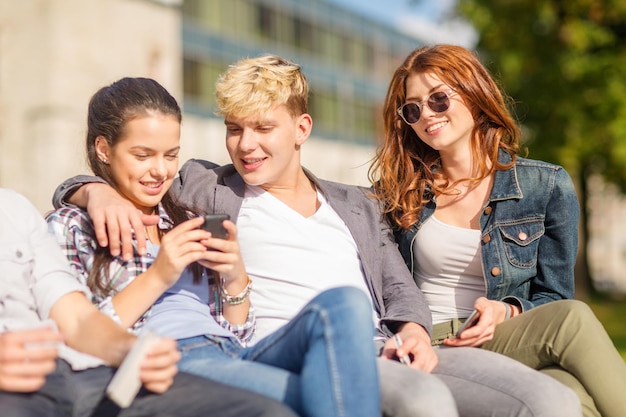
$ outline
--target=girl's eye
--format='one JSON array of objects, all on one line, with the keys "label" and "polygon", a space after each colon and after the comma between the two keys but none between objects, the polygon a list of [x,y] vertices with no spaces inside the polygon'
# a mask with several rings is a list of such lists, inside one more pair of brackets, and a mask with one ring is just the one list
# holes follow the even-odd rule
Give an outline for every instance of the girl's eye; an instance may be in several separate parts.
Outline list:
[{"label": "girl's eye", "polygon": [[166,155],[166,158],[170,160],[174,160],[178,158],[178,155],[176,154],[170,154]]}]

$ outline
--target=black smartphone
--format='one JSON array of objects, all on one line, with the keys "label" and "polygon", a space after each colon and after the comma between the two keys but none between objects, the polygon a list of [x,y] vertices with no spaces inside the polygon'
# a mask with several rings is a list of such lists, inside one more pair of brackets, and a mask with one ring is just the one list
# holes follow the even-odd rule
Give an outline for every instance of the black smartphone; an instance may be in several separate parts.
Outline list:
[{"label": "black smartphone", "polygon": [[478,322],[480,315],[478,311],[477,310],[473,310],[469,317],[466,320],[460,328],[456,334],[457,339],[461,333],[468,328],[473,326],[474,325]]},{"label": "black smartphone", "polygon": [[222,224],[224,220],[229,220],[230,216],[227,214],[212,214],[208,215],[204,215],[205,222],[200,227],[208,231],[212,234],[212,237],[224,239],[228,239],[228,233]]}]

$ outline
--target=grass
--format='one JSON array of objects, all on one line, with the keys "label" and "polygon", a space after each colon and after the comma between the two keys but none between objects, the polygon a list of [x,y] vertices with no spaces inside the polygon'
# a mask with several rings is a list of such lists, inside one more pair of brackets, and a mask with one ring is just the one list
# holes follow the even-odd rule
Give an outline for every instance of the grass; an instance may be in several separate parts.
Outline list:
[{"label": "grass", "polygon": [[588,303],[600,321],[601,321],[622,357],[626,362],[626,300],[620,300],[599,296],[594,296],[588,300]]}]

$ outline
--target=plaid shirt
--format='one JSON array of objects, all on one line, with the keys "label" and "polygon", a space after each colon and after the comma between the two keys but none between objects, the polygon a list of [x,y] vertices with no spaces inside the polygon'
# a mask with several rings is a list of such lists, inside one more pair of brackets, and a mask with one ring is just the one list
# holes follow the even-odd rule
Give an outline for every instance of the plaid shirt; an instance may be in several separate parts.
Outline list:
[{"label": "plaid shirt", "polygon": [[[92,221],[86,211],[75,207],[63,207],[49,214],[46,218],[49,232],[54,235],[59,245],[68,259],[70,264],[78,273],[82,280],[86,285],[89,272],[92,268],[96,250],[98,246]],[[113,290],[109,296],[104,296],[95,290],[93,296],[93,302],[99,306],[100,310],[111,317],[119,323],[120,321],[116,314],[111,300],[114,295],[121,291],[138,276],[149,268],[154,261],[153,257],[139,255],[135,249],[133,258],[126,262],[121,256],[114,257],[110,265],[109,275]],[[235,334],[245,346],[252,338],[255,326],[255,315],[252,306],[245,324],[233,325],[226,320],[222,313],[220,298],[214,280],[209,277],[208,284],[210,311],[221,326]],[[172,226],[172,222],[159,204],[160,221],[158,227],[162,230],[169,230]],[[148,309],[133,325],[129,330],[136,334],[142,327],[151,313]],[[204,274],[211,274],[210,270],[205,270]],[[132,244],[136,248],[136,239]]]}]

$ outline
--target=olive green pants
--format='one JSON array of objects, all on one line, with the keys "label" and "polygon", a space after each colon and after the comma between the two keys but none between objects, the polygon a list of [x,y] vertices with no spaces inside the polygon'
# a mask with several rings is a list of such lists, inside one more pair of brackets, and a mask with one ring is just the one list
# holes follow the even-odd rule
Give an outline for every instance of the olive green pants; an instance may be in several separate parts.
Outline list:
[{"label": "olive green pants", "polygon": [[[498,325],[493,339],[481,347],[505,355],[553,377],[572,389],[580,396],[584,417],[623,417],[626,409],[626,364],[617,351],[602,325],[591,310],[585,303],[574,300],[562,300],[545,304],[506,321]],[[435,325],[433,331],[433,344],[440,344],[442,340],[455,334],[463,320],[455,320]]]}]

